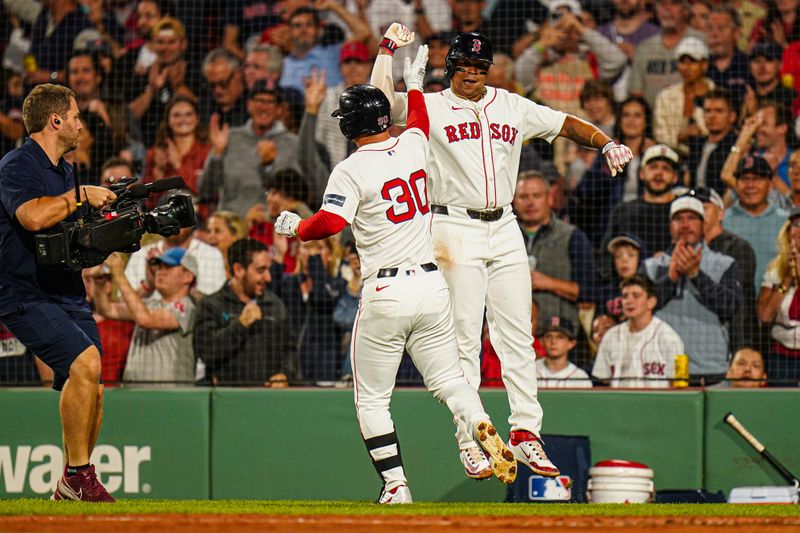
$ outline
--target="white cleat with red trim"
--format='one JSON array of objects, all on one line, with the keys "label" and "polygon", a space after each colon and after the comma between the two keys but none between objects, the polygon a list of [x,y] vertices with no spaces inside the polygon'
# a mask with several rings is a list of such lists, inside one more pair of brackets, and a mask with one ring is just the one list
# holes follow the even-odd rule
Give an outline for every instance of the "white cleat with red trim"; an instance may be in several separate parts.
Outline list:
[{"label": "white cleat with red trim", "polygon": [[556,477],[560,475],[560,471],[548,458],[543,448],[541,439],[532,433],[527,431],[519,430],[510,432],[509,450],[511,450],[518,461],[526,465],[535,473],[547,477]]}]

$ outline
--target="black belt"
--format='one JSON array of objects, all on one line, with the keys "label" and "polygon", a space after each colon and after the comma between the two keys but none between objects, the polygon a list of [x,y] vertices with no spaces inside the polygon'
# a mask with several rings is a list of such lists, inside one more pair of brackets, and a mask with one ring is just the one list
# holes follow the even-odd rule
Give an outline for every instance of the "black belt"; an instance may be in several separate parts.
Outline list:
[{"label": "black belt", "polygon": [[[392,268],[383,268],[378,271],[377,278],[395,277],[398,273],[399,269],[397,266]],[[424,264],[419,265],[425,272],[429,272],[438,270],[438,266],[433,263],[428,263]],[[410,270],[406,270],[406,273],[410,272]]]},{"label": "black belt", "polygon": [[[469,209],[465,209],[468,216],[473,219],[490,222],[499,220],[502,216],[505,208],[499,208],[491,210],[481,210]],[[449,215],[448,207],[443,205],[431,204],[431,211],[436,214],[445,215]]]}]

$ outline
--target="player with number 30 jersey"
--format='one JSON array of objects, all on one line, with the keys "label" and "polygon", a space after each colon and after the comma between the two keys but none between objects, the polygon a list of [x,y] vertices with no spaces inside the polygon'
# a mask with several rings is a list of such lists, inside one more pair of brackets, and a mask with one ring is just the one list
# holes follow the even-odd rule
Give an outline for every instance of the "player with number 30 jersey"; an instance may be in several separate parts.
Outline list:
[{"label": "player with number 30 jersey", "polygon": [[432,263],[434,257],[430,232],[430,210],[427,197],[427,180],[428,140],[425,133],[417,127],[410,127],[399,138],[391,138],[360,148],[333,169],[323,198],[322,209],[340,216],[350,224],[357,243],[364,279],[371,280],[381,267],[399,265]]},{"label": "player with number 30 jersey", "polygon": [[299,236],[301,240],[319,239],[340,232],[349,222],[352,226],[365,280],[351,342],[355,402],[361,434],[383,486],[378,501],[385,504],[412,503],[396,431],[388,408],[402,354],[407,351],[422,375],[427,388],[450,409],[456,420],[470,430],[472,443],[491,460],[491,473],[509,485],[516,477],[517,462],[489,420],[475,389],[468,383],[460,367],[449,290],[434,258],[430,230],[430,212],[426,189],[429,124],[422,88],[428,47],[422,45],[413,64],[406,58],[404,75],[408,91],[408,129],[396,139],[386,131],[391,124],[389,101],[379,88],[367,85],[351,86],[342,93],[335,117],[339,118],[341,132],[358,146],[358,150],[334,168],[325,192],[321,210],[307,220],[285,210],[274,223],[277,233]]}]

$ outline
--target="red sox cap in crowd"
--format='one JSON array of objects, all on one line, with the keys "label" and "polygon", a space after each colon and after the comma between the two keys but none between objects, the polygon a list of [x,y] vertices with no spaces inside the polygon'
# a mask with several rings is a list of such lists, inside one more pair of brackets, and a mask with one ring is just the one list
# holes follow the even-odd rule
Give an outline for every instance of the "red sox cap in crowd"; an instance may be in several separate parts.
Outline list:
[{"label": "red sox cap in crowd", "polygon": [[734,176],[739,179],[746,174],[752,174],[762,178],[771,178],[773,173],[769,163],[762,157],[750,154],[746,154],[739,163]]},{"label": "red sox cap in crowd", "polygon": [[566,335],[569,339],[573,340],[576,338],[575,329],[571,321],[565,318],[557,316],[552,316],[548,322],[544,326],[538,334],[540,337],[552,332],[557,332]]},{"label": "red sox cap in crowd", "polygon": [[348,41],[342,45],[339,60],[340,64],[350,60],[355,60],[361,62],[368,62],[372,59],[367,45],[362,42],[356,41]]}]

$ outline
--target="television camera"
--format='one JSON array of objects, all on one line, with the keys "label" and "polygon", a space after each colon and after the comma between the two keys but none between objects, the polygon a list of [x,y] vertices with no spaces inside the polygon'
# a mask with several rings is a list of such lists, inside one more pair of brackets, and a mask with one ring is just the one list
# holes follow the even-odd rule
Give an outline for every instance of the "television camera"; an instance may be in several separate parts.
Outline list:
[{"label": "television camera", "polygon": [[[64,221],[46,233],[36,234],[35,241],[37,263],[42,266],[62,266],[76,271],[101,264],[110,254],[117,251],[131,253],[140,249],[140,240],[145,232],[154,233],[167,237],[178,234],[181,229],[196,226],[196,221],[191,196],[177,194],[170,197],[163,203],[151,211],[143,211],[139,201],[146,198],[152,193],[162,192],[183,187],[185,183],[181,177],[170,177],[146,184],[137,183],[137,178],[122,178],[108,188],[118,196],[108,207],[82,209],[77,221]],[[79,185],[76,172],[75,189],[79,199]]]}]

